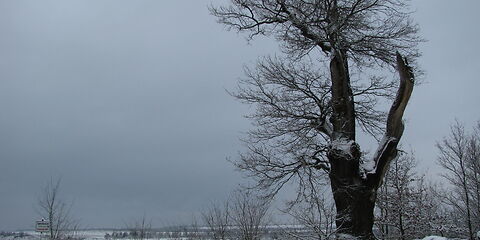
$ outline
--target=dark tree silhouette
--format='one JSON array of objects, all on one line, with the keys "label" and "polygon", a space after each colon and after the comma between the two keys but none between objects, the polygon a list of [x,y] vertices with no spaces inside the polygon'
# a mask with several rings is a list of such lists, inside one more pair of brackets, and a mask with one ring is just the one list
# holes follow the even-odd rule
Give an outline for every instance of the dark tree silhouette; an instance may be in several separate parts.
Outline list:
[{"label": "dark tree silhouette", "polygon": [[[246,69],[246,79],[241,80],[238,90],[232,94],[240,100],[256,106],[256,112],[250,115],[256,126],[249,134],[246,140],[248,151],[244,152],[236,165],[257,180],[257,187],[268,190],[270,195],[274,195],[288,182],[293,180],[299,183],[299,199],[306,196],[328,175],[337,211],[336,225],[340,234],[356,236],[362,239],[374,239],[372,231],[376,193],[389,164],[397,155],[397,147],[404,129],[402,118],[414,86],[414,74],[407,60],[414,61],[419,55],[416,45],[421,39],[417,36],[418,28],[411,20],[405,0],[231,0],[231,5],[211,8],[211,12],[220,22],[229,28],[248,33],[249,40],[258,35],[274,36],[280,43],[285,57],[268,57],[258,63],[256,69]],[[356,140],[358,126],[364,131],[379,138],[378,151],[370,158],[364,156]],[[387,81],[383,74],[374,74],[395,65],[400,77],[398,86],[394,81]],[[388,114],[375,106],[381,98],[395,98]],[[392,97],[394,88],[398,87],[396,97]]]}]

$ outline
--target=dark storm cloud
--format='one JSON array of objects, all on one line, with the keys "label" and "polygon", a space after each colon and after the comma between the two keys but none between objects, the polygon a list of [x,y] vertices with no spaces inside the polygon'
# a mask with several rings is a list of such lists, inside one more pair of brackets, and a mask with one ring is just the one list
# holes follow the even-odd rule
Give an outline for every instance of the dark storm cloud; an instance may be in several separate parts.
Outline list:
[{"label": "dark storm cloud", "polygon": [[[192,213],[199,210],[211,200],[225,197],[241,179],[225,158],[236,155],[241,148],[237,137],[250,126],[243,116],[248,110],[225,93],[224,89],[233,87],[237,78],[242,76],[242,64],[252,63],[259,56],[276,52],[276,43],[261,38],[247,46],[243,37],[224,30],[207,11],[207,1],[119,1],[54,1],[0,0],[0,137],[0,229],[31,228],[37,216],[33,208],[39,190],[51,176],[61,176],[64,197],[75,201],[74,212],[86,227],[122,227],[126,219],[148,213],[156,225],[188,221]],[[479,83],[475,70],[479,69],[478,50],[474,47],[480,40],[479,32],[468,27],[480,20],[473,11],[479,7],[478,1],[466,1],[463,5],[451,6],[451,1],[431,1],[416,2],[416,17],[428,42],[421,46],[425,55],[421,62],[427,73],[427,83],[415,89],[407,115],[408,122],[404,142],[412,145],[424,162],[433,163],[435,155],[433,143],[446,133],[448,124],[456,117],[468,123],[480,118],[477,108]],[[214,1],[219,4],[227,1]]]}]

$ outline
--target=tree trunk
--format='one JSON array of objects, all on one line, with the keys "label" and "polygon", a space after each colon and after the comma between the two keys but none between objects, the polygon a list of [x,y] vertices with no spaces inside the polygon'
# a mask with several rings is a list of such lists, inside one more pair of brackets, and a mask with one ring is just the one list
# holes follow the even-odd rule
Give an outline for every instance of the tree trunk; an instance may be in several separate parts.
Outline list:
[{"label": "tree trunk", "polygon": [[333,194],[337,210],[336,224],[338,233],[351,235],[363,240],[376,239],[373,234],[372,230],[374,221],[374,209],[376,197],[376,190],[366,185],[358,176],[358,166],[355,166],[358,159],[352,161],[352,159],[331,159],[332,167],[330,177]]},{"label": "tree trunk", "polygon": [[346,52],[335,49],[330,63],[332,102],[332,115],[330,119],[333,129],[329,151],[327,155],[330,163],[330,174],[331,186],[337,210],[336,224],[340,239],[344,239],[350,236],[363,240],[369,240],[376,239],[373,233],[374,211],[377,190],[382,181],[390,163],[397,155],[397,146],[402,135],[404,127],[402,121],[403,114],[413,89],[414,78],[411,69],[401,55],[397,53],[397,66],[400,76],[400,84],[395,101],[392,105],[388,115],[386,132],[373,159],[375,167],[371,169],[362,169],[360,165],[361,151],[355,140],[355,117],[354,100],[350,84]]},{"label": "tree trunk", "polygon": [[[471,209],[470,203],[469,192],[466,181],[466,178],[464,177],[463,181],[463,186],[465,198],[466,207],[467,215],[467,225],[469,232],[469,240],[474,240],[474,234],[472,226],[472,222],[470,209]],[[463,165],[462,167],[462,171],[465,171],[463,168]],[[465,177],[465,172],[463,173]]]},{"label": "tree trunk", "polygon": [[403,224],[403,213],[401,210],[399,213],[399,228],[401,239],[401,240],[405,240],[405,230]]},{"label": "tree trunk", "polygon": [[360,147],[355,142],[355,120],[354,101],[350,83],[346,53],[337,49],[330,63],[330,69],[332,81],[332,106],[333,112],[330,121],[333,126],[333,133],[331,147],[328,154],[328,158],[331,166],[330,173],[331,186],[336,206],[337,212],[336,220],[337,232],[341,234],[351,235],[361,239],[375,239],[372,232],[373,222],[373,214],[375,199],[375,190],[367,186],[365,181],[361,180],[359,169],[360,158],[361,156]]}]

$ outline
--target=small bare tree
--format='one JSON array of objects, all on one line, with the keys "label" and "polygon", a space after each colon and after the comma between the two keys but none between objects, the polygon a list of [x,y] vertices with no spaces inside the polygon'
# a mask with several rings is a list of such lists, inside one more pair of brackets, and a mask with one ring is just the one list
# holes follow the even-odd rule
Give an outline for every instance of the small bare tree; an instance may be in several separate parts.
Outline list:
[{"label": "small bare tree", "polygon": [[443,198],[445,202],[458,212],[459,216],[463,216],[464,225],[468,230],[468,236],[470,240],[475,240],[475,232],[479,230],[478,224],[480,220],[478,218],[480,210],[479,206],[480,186],[479,180],[480,172],[479,164],[480,159],[479,156],[480,143],[478,134],[480,129],[480,123],[478,123],[472,134],[466,132],[463,125],[457,121],[450,129],[450,134],[436,145],[439,151],[438,160],[439,165],[444,168],[446,172],[443,176],[451,185],[452,191]]},{"label": "small bare tree", "polygon": [[202,231],[201,227],[198,222],[194,214],[192,217],[192,222],[189,227],[186,236],[186,238],[190,240],[199,240],[206,239],[205,233],[206,232]]},{"label": "small bare tree", "polygon": [[261,198],[252,194],[251,192],[247,191],[236,191],[233,195],[230,206],[230,212],[231,220],[233,224],[235,229],[238,230],[238,237],[242,240],[259,240],[267,224],[267,215],[270,203],[268,199]]},{"label": "small bare tree", "polygon": [[477,227],[473,230],[479,232],[477,235],[480,234],[480,121],[479,120],[474,128],[473,132],[470,136],[468,142],[468,150],[467,159],[469,172],[467,176],[468,180],[472,185],[470,189],[470,193],[472,196],[472,225]]},{"label": "small bare tree", "polygon": [[72,235],[78,227],[78,221],[74,220],[71,216],[71,208],[73,204],[68,204],[61,199],[60,196],[61,179],[59,178],[55,180],[51,178],[42,191],[38,199],[38,207],[37,211],[42,218],[48,220],[50,225],[49,232],[49,240],[56,240],[66,238]]},{"label": "small bare tree", "polygon": [[335,221],[335,216],[336,216],[334,203],[332,201],[328,201],[323,195],[319,194],[319,196],[317,197],[307,199],[298,204],[294,205],[287,213],[294,218],[297,223],[302,227],[302,231],[285,231],[285,234],[295,239],[302,240],[314,240],[333,239],[335,232],[336,234]]},{"label": "small bare tree", "polygon": [[378,213],[376,217],[376,222],[382,239],[399,239],[403,240],[419,238],[423,237],[432,232],[435,227],[432,226],[435,222],[437,214],[434,201],[432,201],[433,195],[425,183],[424,176],[417,173],[415,169],[417,162],[413,154],[402,153],[400,157],[394,160],[385,176],[384,183],[379,189],[377,200]]},{"label": "small bare tree", "polygon": [[231,221],[230,216],[229,202],[227,201],[222,204],[217,202],[212,202],[207,210],[202,213],[202,217],[204,222],[212,235],[212,239],[217,240],[226,240],[228,237],[230,222]]},{"label": "small bare tree", "polygon": [[136,240],[142,240],[146,239],[150,237],[152,231],[151,220],[147,219],[147,217],[145,213],[144,213],[142,217],[139,219],[134,220],[131,224],[127,224],[127,228],[130,232],[131,237]]}]

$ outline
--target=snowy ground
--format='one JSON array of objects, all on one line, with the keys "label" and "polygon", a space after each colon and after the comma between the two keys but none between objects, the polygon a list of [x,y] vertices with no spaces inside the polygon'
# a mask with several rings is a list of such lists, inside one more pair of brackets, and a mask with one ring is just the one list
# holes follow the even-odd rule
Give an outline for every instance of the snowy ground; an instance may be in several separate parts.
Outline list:
[{"label": "snowy ground", "polygon": [[447,238],[443,237],[433,236],[429,236],[422,239],[423,240],[447,240]]},{"label": "snowy ground", "polygon": [[[47,236],[44,234],[43,235],[34,231],[24,231],[22,232],[16,232],[15,234],[8,236],[0,236],[0,240],[47,240]],[[80,239],[87,240],[105,240],[105,234],[112,234],[113,230],[83,230],[81,231],[77,231],[76,236],[80,237]],[[418,240],[454,240],[450,239],[444,237],[434,236],[428,236],[424,238]],[[161,240],[163,239],[155,238],[155,240]],[[163,240],[169,240],[167,237]],[[126,238],[124,240],[132,240]],[[480,231],[478,234],[480,238]],[[459,240],[461,239],[454,239]]]},{"label": "snowy ground", "polygon": [[[78,236],[86,240],[102,240],[106,239],[104,237],[106,233],[110,233],[111,235],[112,231],[110,230],[81,230],[83,231],[78,231],[76,232],[76,236]],[[40,240],[47,239],[47,235],[38,233],[39,232],[31,231],[24,231],[20,233],[24,233],[27,235],[23,237],[19,235],[9,236],[0,236],[0,240],[30,240],[28,239],[36,240]]]}]

